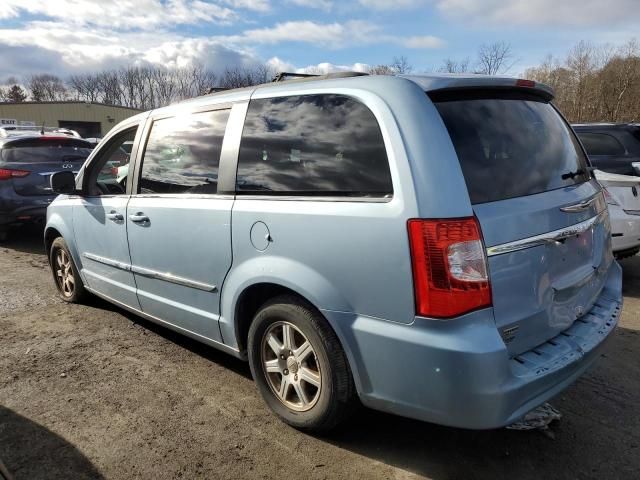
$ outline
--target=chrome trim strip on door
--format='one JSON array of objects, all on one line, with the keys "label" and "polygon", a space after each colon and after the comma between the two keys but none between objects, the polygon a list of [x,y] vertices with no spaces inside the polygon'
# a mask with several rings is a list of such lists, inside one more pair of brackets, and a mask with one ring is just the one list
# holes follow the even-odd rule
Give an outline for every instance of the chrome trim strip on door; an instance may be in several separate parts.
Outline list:
[{"label": "chrome trim strip on door", "polygon": [[104,257],[86,252],[82,255],[88,259],[126,271],[147,277],[161,280],[180,285],[206,291],[213,292],[217,291],[217,286],[204,283],[177,276],[170,273],[166,273],[131,265]]},{"label": "chrome trim strip on door", "polygon": [[594,226],[606,212],[605,210],[594,217],[574,225],[546,233],[502,244],[487,248],[487,256],[490,257],[547,244],[560,243],[565,239],[579,235],[593,228]]},{"label": "chrome trim strip on door", "polygon": [[92,253],[84,252],[83,255],[86,258],[94,261],[126,271],[131,271],[132,269],[131,265],[104,257],[93,254]]},{"label": "chrome trim strip on door", "polygon": [[157,279],[205,291],[215,292],[217,290],[217,286],[196,281],[173,275],[174,274],[161,272],[141,267],[135,266],[131,266],[131,271],[136,274],[151,278]]}]

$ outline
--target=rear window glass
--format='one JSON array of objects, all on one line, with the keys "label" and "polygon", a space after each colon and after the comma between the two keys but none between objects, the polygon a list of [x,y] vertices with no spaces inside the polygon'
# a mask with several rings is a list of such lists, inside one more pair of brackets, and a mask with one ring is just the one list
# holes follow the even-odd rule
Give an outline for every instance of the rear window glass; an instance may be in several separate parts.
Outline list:
[{"label": "rear window glass", "polygon": [[586,150],[588,155],[592,155],[596,156],[601,155],[624,155],[626,152],[624,146],[614,137],[608,134],[588,133],[580,133],[579,131],[578,135],[582,142]]},{"label": "rear window glass", "polygon": [[92,150],[91,144],[82,140],[62,138],[60,139],[43,137],[32,139],[24,139],[7,143],[0,149],[2,161],[7,162],[69,162],[82,161],[88,157]]},{"label": "rear window glass", "polygon": [[392,195],[392,184],[387,156],[381,131],[374,115],[364,104],[346,96],[326,94],[297,96],[251,100],[242,136],[237,175],[237,193],[256,194],[384,197]]},{"label": "rear window glass", "polygon": [[459,159],[471,201],[476,204],[535,194],[576,184],[589,180],[585,157],[574,135],[551,104],[534,96],[505,93],[460,92],[444,94],[431,94],[432,98],[447,128]]}]

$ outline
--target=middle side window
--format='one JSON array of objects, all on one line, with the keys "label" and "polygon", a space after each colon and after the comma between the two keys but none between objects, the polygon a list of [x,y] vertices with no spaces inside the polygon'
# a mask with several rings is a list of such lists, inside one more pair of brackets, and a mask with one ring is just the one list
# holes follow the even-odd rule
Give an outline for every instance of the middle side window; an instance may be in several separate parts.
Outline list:
[{"label": "middle side window", "polygon": [[217,189],[219,164],[223,138],[230,110],[227,109],[190,114],[157,120],[153,122],[142,160],[142,167],[138,189],[138,193],[143,194],[153,193],[160,194],[217,194]]}]

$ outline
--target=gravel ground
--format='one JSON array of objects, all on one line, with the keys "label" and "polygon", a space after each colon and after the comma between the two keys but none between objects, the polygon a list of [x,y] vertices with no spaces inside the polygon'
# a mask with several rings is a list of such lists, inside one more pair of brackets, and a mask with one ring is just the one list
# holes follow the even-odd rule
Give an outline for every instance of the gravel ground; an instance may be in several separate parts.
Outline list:
[{"label": "gravel ground", "polygon": [[342,430],[327,437],[312,437],[289,428],[272,416],[261,400],[244,363],[136,317],[96,299],[89,306],[68,305],[57,299],[41,244],[41,232],[24,232],[0,248],[0,458],[17,479],[245,478],[310,479],[320,478],[545,479],[640,478],[640,256],[622,262],[625,273],[625,305],[620,326],[602,359],[574,385],[551,402],[564,415],[552,428],[552,434],[503,430],[477,432],[441,427],[362,409]]}]

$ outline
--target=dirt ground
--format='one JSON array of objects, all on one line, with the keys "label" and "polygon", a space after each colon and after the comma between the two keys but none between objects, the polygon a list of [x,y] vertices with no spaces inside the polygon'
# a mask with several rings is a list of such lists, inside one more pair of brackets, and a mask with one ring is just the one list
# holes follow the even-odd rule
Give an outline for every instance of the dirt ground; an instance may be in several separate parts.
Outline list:
[{"label": "dirt ground", "polygon": [[606,353],[586,375],[551,403],[563,413],[563,419],[552,427],[555,438],[536,432],[501,430],[477,432],[436,426],[363,409],[341,430],[327,437],[308,436],[284,425],[271,414],[261,400],[244,363],[129,314],[97,299],[85,306],[68,305],[57,299],[41,244],[41,232],[22,232],[0,248],[0,458],[17,479],[247,478],[284,479],[348,478],[517,479],[627,479],[640,477],[640,257],[623,261],[625,302],[622,321]]}]

